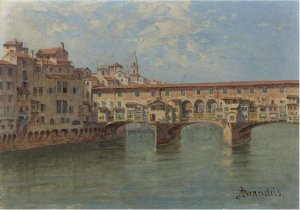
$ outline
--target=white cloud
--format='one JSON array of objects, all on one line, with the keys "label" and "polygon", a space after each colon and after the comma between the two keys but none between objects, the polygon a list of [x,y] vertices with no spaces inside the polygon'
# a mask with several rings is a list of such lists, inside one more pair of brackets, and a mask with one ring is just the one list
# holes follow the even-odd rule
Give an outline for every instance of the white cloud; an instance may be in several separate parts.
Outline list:
[{"label": "white cloud", "polygon": [[261,23],[260,24],[259,22],[258,27],[263,28],[267,27],[271,24],[264,22]]},{"label": "white cloud", "polygon": [[195,53],[197,52],[195,47],[195,43],[191,42],[193,41],[188,40],[185,44],[186,49],[190,52]]},{"label": "white cloud", "polygon": [[221,16],[217,19],[220,21],[223,21],[227,20],[226,16]]},{"label": "white cloud", "polygon": [[72,25],[68,24],[70,23],[62,22],[54,22],[48,31],[51,34],[57,32],[64,32],[72,30],[77,28],[76,26]]},{"label": "white cloud", "polygon": [[92,20],[88,21],[88,24],[90,28],[97,28],[104,25],[103,21],[96,19],[94,20]]}]

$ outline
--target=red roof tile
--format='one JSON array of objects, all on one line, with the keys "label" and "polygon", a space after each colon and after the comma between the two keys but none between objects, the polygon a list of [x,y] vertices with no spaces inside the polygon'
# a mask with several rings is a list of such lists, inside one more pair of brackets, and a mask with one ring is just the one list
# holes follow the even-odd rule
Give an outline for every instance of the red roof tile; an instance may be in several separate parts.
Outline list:
[{"label": "red roof tile", "polygon": [[52,55],[56,53],[57,53],[58,50],[60,50],[60,48],[46,48],[44,49],[39,49],[37,53],[36,52],[37,55],[41,54],[46,55]]},{"label": "red roof tile", "polygon": [[26,58],[31,58],[31,56],[23,52],[10,52],[17,57]]}]

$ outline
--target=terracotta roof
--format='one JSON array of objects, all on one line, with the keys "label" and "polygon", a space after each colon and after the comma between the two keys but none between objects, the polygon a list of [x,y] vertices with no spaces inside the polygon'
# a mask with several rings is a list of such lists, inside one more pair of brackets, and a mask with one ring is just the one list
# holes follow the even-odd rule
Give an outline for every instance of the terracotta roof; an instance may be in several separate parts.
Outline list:
[{"label": "terracotta roof", "polygon": [[76,80],[77,78],[75,75],[71,74],[72,75],[58,74],[46,74],[46,78],[49,79],[65,79],[72,80]]},{"label": "terracotta roof", "polygon": [[28,88],[18,87],[17,86],[17,91],[23,93],[28,93],[29,95],[30,92]]},{"label": "terracotta roof", "polygon": [[17,57],[27,58],[31,58],[31,56],[23,52],[10,52]]},{"label": "terracotta roof", "polygon": [[115,63],[110,66],[111,67],[119,67],[123,68],[123,66],[122,65],[118,63]]},{"label": "terracotta roof", "polygon": [[144,89],[167,88],[174,89],[178,88],[182,89],[183,88],[187,88],[210,87],[232,87],[251,86],[255,86],[276,85],[282,85],[286,84],[293,85],[298,85],[299,87],[299,80],[274,80],[272,81],[245,81],[223,82],[216,82],[194,83],[168,83],[156,84],[146,85],[134,84],[127,86],[101,87],[95,87],[94,90],[105,90],[132,89]]},{"label": "terracotta roof", "polygon": [[89,68],[76,68],[75,71],[83,72],[86,71],[92,72],[91,71]]},{"label": "terracotta roof", "polygon": [[86,80],[97,80],[99,79],[95,76],[86,76],[86,77],[82,79]]},{"label": "terracotta roof", "polygon": [[111,77],[103,77],[108,81],[120,81],[116,79],[117,78]]},{"label": "terracotta roof", "polygon": [[24,42],[19,42],[16,40],[11,40],[7,41],[3,44],[4,46],[7,45],[22,45],[23,43]]},{"label": "terracotta roof", "polygon": [[57,53],[58,50],[60,50],[59,46],[58,48],[51,48],[39,49],[37,53],[35,54],[37,55],[41,54],[46,55],[52,55],[56,53]]},{"label": "terracotta roof", "polygon": [[4,60],[0,60],[0,64],[3,65],[15,65],[9,62]]}]

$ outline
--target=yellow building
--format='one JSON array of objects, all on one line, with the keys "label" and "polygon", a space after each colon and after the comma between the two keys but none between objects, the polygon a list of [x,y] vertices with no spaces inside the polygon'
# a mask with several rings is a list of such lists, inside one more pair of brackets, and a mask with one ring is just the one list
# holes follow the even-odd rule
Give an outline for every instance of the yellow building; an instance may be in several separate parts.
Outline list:
[{"label": "yellow building", "polygon": [[6,61],[2,60],[0,60],[0,134],[8,134],[6,135],[12,134],[10,135],[17,133],[16,127],[17,123],[18,114],[17,99],[17,86],[16,82],[17,78],[17,66]]}]

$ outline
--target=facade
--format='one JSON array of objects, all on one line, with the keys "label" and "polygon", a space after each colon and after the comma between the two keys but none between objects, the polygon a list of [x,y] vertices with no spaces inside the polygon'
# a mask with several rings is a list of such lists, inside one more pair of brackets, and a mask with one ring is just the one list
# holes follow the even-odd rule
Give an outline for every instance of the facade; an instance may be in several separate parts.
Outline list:
[{"label": "facade", "polygon": [[[68,60],[68,52],[64,47],[64,43],[61,43],[59,47],[53,48],[38,49],[35,58],[33,52],[29,55],[28,48],[23,47],[23,43],[16,40],[10,41],[3,44],[4,60],[0,62],[4,72],[8,71],[4,65],[11,69],[12,67],[13,77],[0,77],[11,90],[11,92],[5,92],[5,97],[12,102],[16,115],[14,118],[18,119],[14,123],[15,133],[21,132],[59,129],[64,128],[70,128],[82,126],[86,123],[93,121],[91,112],[92,100],[92,96],[91,92],[92,86],[98,84],[98,80],[90,74],[93,73],[87,68],[79,68],[75,70],[72,62]],[[6,105],[4,100],[1,104]],[[14,95],[12,91],[15,91]]]},{"label": "facade", "polygon": [[7,135],[16,133],[18,113],[17,100],[17,86],[15,82],[16,82],[17,78],[17,66],[6,61],[2,60],[0,60],[0,133],[3,134],[7,134]]}]

